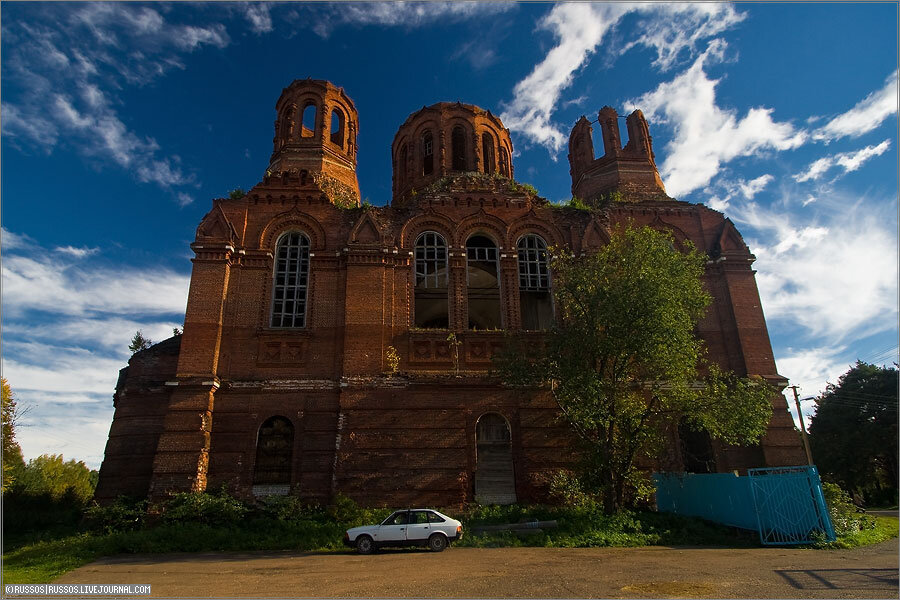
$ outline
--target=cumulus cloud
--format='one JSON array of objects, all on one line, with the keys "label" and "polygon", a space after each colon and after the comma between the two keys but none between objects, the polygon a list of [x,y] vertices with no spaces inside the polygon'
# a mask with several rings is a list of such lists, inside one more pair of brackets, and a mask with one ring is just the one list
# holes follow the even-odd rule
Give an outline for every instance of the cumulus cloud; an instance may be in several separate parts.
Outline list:
[{"label": "cumulus cloud", "polygon": [[768,108],[752,108],[740,119],[736,111],[718,107],[715,90],[718,80],[708,78],[704,68],[706,63],[721,59],[727,45],[721,40],[714,40],[689,68],[670,81],[661,83],[656,89],[626,103],[628,110],[640,107],[648,119],[668,122],[673,130],[672,140],[666,145],[667,157],[659,168],[668,193],[676,197],[687,194],[708,184],[719,171],[722,164],[739,157],[755,155],[763,151],[792,149],[802,145],[807,139],[806,133],[787,122],[778,122],[772,119],[773,110]]},{"label": "cumulus cloud", "polygon": [[[816,347],[800,349],[788,348],[784,356],[778,358],[777,364],[778,372],[789,379],[792,385],[797,385],[800,398],[815,396],[824,391],[829,382],[836,382],[840,375],[848,369],[849,365],[846,355],[847,346],[818,346]],[[801,400],[801,408],[808,427],[810,418],[814,415],[816,406],[814,400]],[[793,392],[788,389],[786,400],[790,413],[799,427]]]},{"label": "cumulus cloud", "polygon": [[757,282],[770,327],[800,327],[807,339],[824,339],[838,345],[851,338],[857,339],[896,328],[898,283],[896,275],[898,266],[896,203],[846,198],[819,199],[821,206],[816,216],[795,214],[772,207],[764,208],[752,202],[732,207],[731,216],[737,223],[748,226],[765,241],[747,240],[756,255]]},{"label": "cumulus cloud", "polygon": [[560,104],[560,96],[611,30],[628,14],[637,13],[642,17],[637,29],[644,31],[639,38],[623,46],[619,54],[639,45],[654,49],[658,55],[653,64],[664,71],[677,64],[681,56],[693,54],[698,43],[731,27],[744,18],[731,5],[711,3],[563,3],[556,5],[538,24],[538,29],[551,32],[557,40],[556,44],[526,78],[516,84],[512,99],[506,106],[501,118],[510,129],[524,135],[528,141],[547,147],[553,157],[564,145],[566,137],[560,126],[551,121],[552,115]]},{"label": "cumulus cloud", "polygon": [[740,178],[734,181],[724,180],[717,181],[714,185],[704,191],[710,195],[706,201],[709,206],[715,210],[722,211],[728,208],[732,199],[736,197],[742,197],[747,200],[751,200],[774,180],[773,176],[769,174],[765,174],[748,181]]},{"label": "cumulus cloud", "polygon": [[82,458],[96,468],[101,458],[112,411],[111,400],[119,369],[126,365],[129,355],[128,344],[137,329],[158,342],[171,336],[173,328],[182,326],[190,276],[155,267],[144,269],[125,266],[110,267],[104,262],[101,249],[63,245],[49,250],[24,234],[9,232],[5,228],[1,231],[3,242],[2,287],[4,296],[2,370],[23,405],[31,409],[17,436],[28,458],[47,452],[63,453],[70,458]]},{"label": "cumulus cloud", "polygon": [[818,140],[829,141],[847,136],[852,137],[858,137],[876,128],[888,117],[898,112],[898,71],[894,71],[886,80],[882,88],[871,93],[858,103],[849,111],[831,119],[828,123],[814,132],[813,137]]},{"label": "cumulus cloud", "polygon": [[870,158],[881,155],[890,148],[891,141],[887,139],[875,146],[867,146],[859,150],[852,152],[840,153],[823,157],[811,163],[805,171],[794,176],[796,182],[802,182],[819,179],[833,167],[841,167],[845,173],[857,170]]}]

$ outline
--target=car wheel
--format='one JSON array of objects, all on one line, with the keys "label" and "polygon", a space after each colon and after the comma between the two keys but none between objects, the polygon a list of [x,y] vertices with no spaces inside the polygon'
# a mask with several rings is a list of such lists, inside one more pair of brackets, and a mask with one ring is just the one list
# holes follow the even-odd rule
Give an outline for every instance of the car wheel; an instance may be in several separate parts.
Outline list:
[{"label": "car wheel", "polygon": [[374,542],[372,538],[366,535],[362,535],[357,538],[356,543],[356,547],[359,554],[370,554],[375,551],[375,546]]},{"label": "car wheel", "polygon": [[431,551],[436,552],[441,552],[447,547],[448,543],[446,537],[440,534],[434,534],[429,537],[428,543],[428,547]]}]

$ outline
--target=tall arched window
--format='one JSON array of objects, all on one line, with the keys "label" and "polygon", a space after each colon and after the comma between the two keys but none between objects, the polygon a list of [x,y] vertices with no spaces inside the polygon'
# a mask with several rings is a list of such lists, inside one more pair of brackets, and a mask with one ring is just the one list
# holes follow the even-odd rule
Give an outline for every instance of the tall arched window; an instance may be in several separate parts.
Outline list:
[{"label": "tall arched window", "polygon": [[467,166],[466,137],[464,128],[460,125],[453,128],[451,137],[452,149],[452,169],[456,171],[468,171]]},{"label": "tall arched window", "polygon": [[436,232],[429,231],[421,234],[417,239],[415,247],[415,301],[414,308],[415,326],[422,328],[449,328],[448,295],[448,256],[446,240]]},{"label": "tall arched window", "polygon": [[510,177],[509,160],[509,156],[506,148],[501,145],[500,152],[500,174],[505,177]]},{"label": "tall arched window", "polygon": [[280,237],[276,247],[271,327],[301,328],[306,326],[306,315],[310,246],[309,239],[301,232],[288,232]]},{"label": "tall arched window", "polygon": [[333,109],[331,114],[330,137],[330,141],[335,144],[336,144],[342,148],[344,147],[344,115],[338,108]]},{"label": "tall arched window", "polygon": [[526,330],[541,330],[551,327],[553,315],[550,288],[547,248],[543,239],[533,234],[527,234],[520,239],[517,246],[518,252],[520,307],[522,328]]},{"label": "tall arched window", "polygon": [[498,252],[497,247],[492,240],[482,235],[476,235],[469,238],[466,245],[467,263],[468,328],[473,329],[501,329],[500,292]]},{"label": "tall arched window", "polygon": [[484,165],[484,173],[491,174],[495,173],[495,146],[493,138],[489,133],[485,132],[482,136],[482,153]]},{"label": "tall arched window", "polygon": [[433,136],[431,132],[427,130],[422,137],[422,155],[423,159],[422,166],[422,174],[426,176],[433,173],[434,164],[434,151]]},{"label": "tall arched window", "polygon": [[301,133],[301,137],[314,137],[316,126],[316,121],[317,107],[315,103],[309,102],[304,107],[302,115]]},{"label": "tall arched window", "polygon": [[294,428],[290,421],[282,416],[273,416],[266,420],[259,429],[257,443],[253,485],[278,486],[288,486],[291,482],[293,450]]}]

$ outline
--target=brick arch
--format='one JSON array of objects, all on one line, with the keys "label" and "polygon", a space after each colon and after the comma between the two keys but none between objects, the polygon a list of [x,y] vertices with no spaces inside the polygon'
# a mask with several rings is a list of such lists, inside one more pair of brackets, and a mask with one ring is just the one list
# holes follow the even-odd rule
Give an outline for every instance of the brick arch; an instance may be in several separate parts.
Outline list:
[{"label": "brick arch", "polygon": [[453,222],[448,218],[436,213],[426,213],[414,217],[410,219],[404,224],[400,234],[401,248],[411,249],[414,245],[418,235],[426,231],[434,231],[442,235],[449,245],[453,244],[454,237],[453,235],[455,228]]},{"label": "brick arch", "polygon": [[650,224],[649,222],[649,227],[661,231],[666,231],[671,233],[679,250],[683,251],[686,250],[686,242],[693,242],[688,235],[678,227],[661,219],[658,214]]},{"label": "brick arch", "polygon": [[266,224],[261,233],[259,241],[259,249],[274,251],[276,242],[281,234],[290,230],[302,230],[310,240],[310,247],[312,251],[323,250],[326,244],[326,238],[325,231],[315,218],[296,209],[292,209],[277,215]]},{"label": "brick arch", "polygon": [[487,214],[482,208],[477,214],[464,219],[456,226],[455,233],[454,245],[458,247],[463,247],[470,236],[477,233],[485,233],[492,238],[499,248],[508,248],[506,233],[507,224],[496,216]]},{"label": "brick arch", "polygon": [[544,239],[548,247],[555,246],[562,247],[566,245],[565,239],[561,231],[554,225],[538,217],[532,212],[516,220],[509,225],[507,232],[509,248],[516,248],[518,243],[522,236],[531,233],[538,235]]}]

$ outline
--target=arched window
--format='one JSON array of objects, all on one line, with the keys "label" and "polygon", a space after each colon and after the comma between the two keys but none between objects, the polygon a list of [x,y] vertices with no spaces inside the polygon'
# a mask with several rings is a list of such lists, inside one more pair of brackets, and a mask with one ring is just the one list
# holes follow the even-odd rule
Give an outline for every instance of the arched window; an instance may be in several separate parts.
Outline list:
[{"label": "arched window", "polygon": [[500,293],[498,251],[497,247],[492,240],[482,235],[476,235],[469,238],[466,245],[467,263],[468,328],[473,329],[501,329]]},{"label": "arched window", "polygon": [[260,428],[258,434],[255,465],[254,470],[253,485],[276,486],[289,486],[291,482],[293,450],[294,428],[290,421],[282,416],[273,416],[266,420]]},{"label": "arched window", "polygon": [[518,255],[520,304],[522,328],[526,330],[539,330],[548,329],[552,322],[553,315],[550,288],[547,248],[543,239],[533,234],[527,234],[520,239],[517,246]]},{"label": "arched window", "polygon": [[313,103],[309,102],[304,107],[302,116],[301,137],[313,137],[315,133],[316,125],[317,106]]},{"label": "arched window", "polygon": [[335,144],[336,144],[342,148],[344,147],[344,115],[338,108],[333,109],[331,114],[330,137],[330,141]]},{"label": "arched window", "polygon": [[477,501],[482,504],[514,504],[517,500],[515,486],[515,473],[512,454],[511,433],[508,423],[502,415],[495,413],[486,413],[479,418],[476,425],[476,451],[475,496]]},{"label": "arched window", "polygon": [[495,173],[495,146],[493,138],[489,133],[485,132],[482,136],[482,153],[484,165],[484,173],[491,174]]},{"label": "arched window", "polygon": [[448,256],[446,240],[436,232],[429,231],[421,234],[416,241],[415,250],[415,302],[414,306],[415,326],[422,328],[449,328],[448,295]]},{"label": "arched window", "polygon": [[510,177],[509,160],[509,156],[506,148],[501,145],[500,152],[500,174],[505,177]]},{"label": "arched window", "polygon": [[304,234],[297,232],[291,232],[281,235],[276,247],[271,327],[301,328],[306,326],[306,315],[310,246],[309,240]]},{"label": "arched window", "polygon": [[427,130],[422,137],[422,155],[423,159],[422,166],[422,174],[426,176],[433,173],[434,163],[434,153],[433,136],[431,132]]},{"label": "arched window", "polygon": [[452,169],[456,171],[468,171],[467,166],[466,137],[464,128],[460,125],[453,128],[451,137],[452,149]]},{"label": "arched window", "polygon": [[400,151],[397,164],[395,168],[396,170],[398,183],[401,185],[406,182],[408,153],[408,149],[406,144],[403,144]]}]

